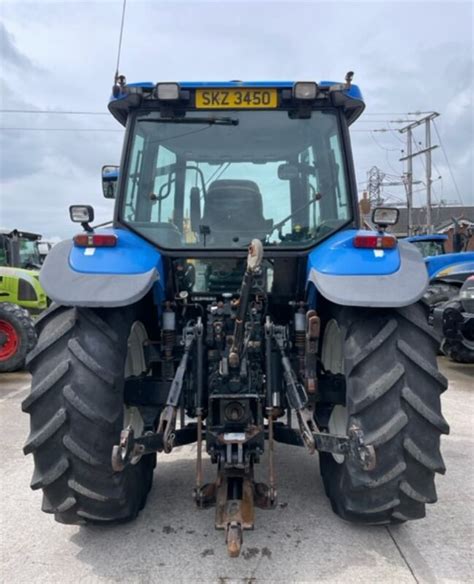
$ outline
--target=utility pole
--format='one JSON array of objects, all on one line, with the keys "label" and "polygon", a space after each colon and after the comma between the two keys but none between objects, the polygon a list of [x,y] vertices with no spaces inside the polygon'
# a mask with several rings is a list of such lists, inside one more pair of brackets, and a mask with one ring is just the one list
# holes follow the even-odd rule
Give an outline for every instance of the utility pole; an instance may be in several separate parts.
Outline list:
[{"label": "utility pole", "polygon": [[[413,219],[412,215],[413,203],[413,173],[412,160],[416,155],[425,154],[426,158],[426,187],[427,205],[426,226],[427,232],[431,232],[433,228],[432,221],[431,182],[432,168],[431,151],[439,146],[431,144],[431,125],[432,120],[441,114],[433,112],[420,119],[400,129],[399,132],[407,134],[407,155],[399,159],[401,161],[407,161],[406,185],[407,199],[408,223],[408,234],[411,235],[413,228]],[[425,148],[413,154],[412,149],[413,129],[425,123]]]},{"label": "utility pole", "polygon": [[408,126],[407,131],[407,170],[406,181],[407,203],[407,212],[408,226],[407,228],[408,236],[411,236],[413,232],[413,184],[412,157],[412,128]]},{"label": "utility pole", "polygon": [[431,185],[432,181],[431,176],[431,165],[432,167],[431,152],[432,148],[431,143],[431,118],[427,118],[425,122],[425,137],[426,159],[426,185],[427,207],[426,224],[427,222],[427,232],[430,233],[433,231],[432,218]]},{"label": "utility pole", "polygon": [[[361,210],[364,215],[368,215],[372,206],[379,206],[383,205],[384,201],[382,197],[382,187],[399,186],[406,186],[406,180],[402,179],[401,181],[385,181],[385,173],[375,166],[373,166],[367,173],[368,177],[367,188],[361,201]],[[414,181],[411,176],[410,184],[410,188],[415,184],[421,184],[420,180]],[[411,205],[409,208],[409,225],[411,225]],[[408,163],[411,167],[411,158]],[[411,230],[408,230],[408,234],[411,235]]]},{"label": "utility pole", "polygon": [[[410,175],[409,190],[410,188],[410,196],[408,196],[407,177],[403,177],[401,181],[394,181],[386,182],[382,183],[382,186],[405,186],[407,193],[407,235],[412,235],[413,227],[412,208],[412,186],[417,184],[421,184],[420,180],[413,181],[413,177],[414,176]],[[410,172],[411,170],[411,159],[410,161]]]}]

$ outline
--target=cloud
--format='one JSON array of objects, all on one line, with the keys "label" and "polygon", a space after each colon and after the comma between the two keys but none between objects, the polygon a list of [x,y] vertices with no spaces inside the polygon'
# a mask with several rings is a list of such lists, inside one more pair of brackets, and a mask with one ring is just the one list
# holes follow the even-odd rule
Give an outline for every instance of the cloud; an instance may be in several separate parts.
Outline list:
[{"label": "cloud", "polygon": [[[474,205],[472,125],[472,7],[469,3],[437,2],[433,11],[428,3],[371,2],[128,2],[120,68],[131,81],[238,79],[341,79],[347,70],[354,70],[367,102],[367,114],[353,128],[353,148],[359,188],[363,189],[367,171],[375,165],[397,178],[405,171],[399,153],[404,147],[404,137],[395,132],[371,134],[366,130],[390,126],[371,113],[437,110],[442,114],[436,123],[463,198]],[[44,2],[40,4],[3,3],[0,30],[2,58],[5,63],[0,91],[3,107],[11,109],[105,111],[116,61],[121,5],[114,2]],[[120,129],[110,116],[85,116],[8,114],[0,116],[0,127],[33,128],[6,132],[0,130],[2,157],[0,164],[2,222],[54,235],[69,236],[76,228],[68,220],[67,205],[84,202],[95,205],[98,221],[112,217],[112,203],[101,198],[100,165],[120,162],[122,132],[80,132],[85,129]],[[456,191],[440,147],[432,153],[435,167],[433,178],[442,173],[444,180],[434,183],[435,199],[456,200]],[[425,179],[420,156],[415,162],[415,178]],[[404,188],[394,187],[387,191],[402,199]],[[40,128],[63,128],[71,131],[44,131]],[[31,77],[40,67],[47,75]],[[418,192],[417,201],[423,203],[424,191]],[[421,129],[416,139],[424,140]],[[439,142],[433,132],[433,143]]]},{"label": "cloud", "polygon": [[16,68],[22,70],[32,70],[36,68],[32,61],[23,53],[16,46],[15,38],[6,28],[4,24],[0,21],[0,50],[3,62],[7,67]]}]

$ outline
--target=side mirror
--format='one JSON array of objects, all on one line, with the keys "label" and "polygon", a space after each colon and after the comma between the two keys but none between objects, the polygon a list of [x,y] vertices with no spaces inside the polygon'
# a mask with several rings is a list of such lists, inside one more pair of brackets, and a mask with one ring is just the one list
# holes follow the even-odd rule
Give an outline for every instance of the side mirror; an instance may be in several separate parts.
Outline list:
[{"label": "side mirror", "polygon": [[110,199],[114,199],[116,195],[119,173],[119,166],[111,165],[106,165],[102,167],[102,181],[103,197]]},{"label": "side mirror", "polygon": [[190,191],[190,214],[191,228],[193,232],[197,233],[199,230],[199,226],[201,222],[201,208],[200,201],[201,195],[199,187],[192,187]]},{"label": "side mirror", "polygon": [[278,178],[282,180],[290,180],[298,178],[299,174],[299,170],[297,165],[287,163],[283,163],[278,166]]},{"label": "side mirror", "polygon": [[282,180],[290,180],[299,178],[302,175],[315,175],[315,167],[312,165],[304,163],[290,164],[292,163],[281,163],[278,168],[278,178]]}]

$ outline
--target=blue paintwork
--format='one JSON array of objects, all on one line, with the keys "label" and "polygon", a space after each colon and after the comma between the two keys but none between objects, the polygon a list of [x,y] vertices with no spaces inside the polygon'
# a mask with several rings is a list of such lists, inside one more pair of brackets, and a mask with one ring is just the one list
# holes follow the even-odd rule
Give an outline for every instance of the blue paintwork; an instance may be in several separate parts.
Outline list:
[{"label": "blue paintwork", "polygon": [[444,234],[424,234],[426,235],[421,235],[411,236],[404,238],[403,237],[403,241],[407,241],[411,243],[417,242],[432,241],[444,241],[448,240],[448,236]]},{"label": "blue paintwork", "polygon": [[95,248],[93,256],[85,253],[88,248],[73,247],[69,259],[70,266],[74,271],[89,274],[105,274],[130,275],[144,273],[156,268],[160,276],[160,286],[164,288],[165,279],[162,256],[156,248],[132,232],[124,229],[107,228],[98,230],[94,233],[114,233],[118,238],[117,247]]},{"label": "blue paintwork", "polygon": [[[200,81],[178,82],[179,86],[184,89],[210,88],[239,87],[258,87],[269,88],[271,87],[279,89],[292,88],[295,82],[293,81]],[[349,98],[363,102],[363,97],[360,88],[356,85],[352,85],[347,89],[342,90]],[[150,90],[154,88],[157,84],[150,82],[127,83],[127,88],[141,88]],[[317,83],[321,87],[330,87],[336,85],[344,85],[338,82],[324,80]],[[127,93],[120,93],[117,97],[111,96],[109,104],[123,99],[129,96]]]},{"label": "blue paintwork", "polygon": [[331,275],[351,275],[370,276],[387,275],[396,272],[400,267],[400,256],[398,248],[383,250],[383,257],[377,257],[373,249],[360,249],[354,247],[353,240],[356,235],[373,234],[377,232],[350,229],[336,233],[310,252],[308,258],[308,273],[313,267],[319,272]]},{"label": "blue paintwork", "polygon": [[151,82],[136,82],[134,83],[127,83],[127,87],[141,87],[145,89],[152,89],[157,85]]},{"label": "blue paintwork", "polygon": [[261,87],[272,88],[270,87],[279,88],[291,88],[295,82],[289,81],[229,81],[225,82],[219,81],[200,81],[198,82],[179,82],[180,87],[184,89],[208,88],[235,87]]},{"label": "blue paintwork", "polygon": [[459,253],[451,253],[426,257],[425,260],[430,280],[442,278],[447,276],[451,277],[457,273],[466,272],[474,272],[474,252],[463,252]]},{"label": "blue paintwork", "polygon": [[[207,81],[186,81],[184,82],[178,82],[179,86],[184,89],[235,87],[248,87],[285,88],[292,88],[296,81]],[[347,95],[355,99],[362,99],[362,94],[358,85],[351,85],[348,91],[346,90]],[[145,89],[153,89],[156,84],[151,82],[138,82],[134,83],[127,83],[127,87],[141,87]],[[318,83],[319,86],[326,87],[342,84],[341,82],[323,80]]]},{"label": "blue paintwork", "polygon": [[115,169],[105,174],[102,175],[102,180],[106,182],[111,181],[109,182],[114,182],[118,180],[119,176],[119,169]]}]

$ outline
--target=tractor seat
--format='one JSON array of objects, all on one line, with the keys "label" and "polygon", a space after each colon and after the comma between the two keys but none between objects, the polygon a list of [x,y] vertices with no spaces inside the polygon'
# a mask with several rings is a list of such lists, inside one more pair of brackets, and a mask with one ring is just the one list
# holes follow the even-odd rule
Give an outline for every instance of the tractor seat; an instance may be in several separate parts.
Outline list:
[{"label": "tractor seat", "polygon": [[256,183],[249,180],[217,180],[210,184],[205,198],[204,211],[201,224],[210,227],[210,236],[216,244],[231,243],[235,237],[248,241],[254,238],[263,238],[271,229],[273,225],[273,219],[267,220],[263,215],[263,207],[262,196]]}]

